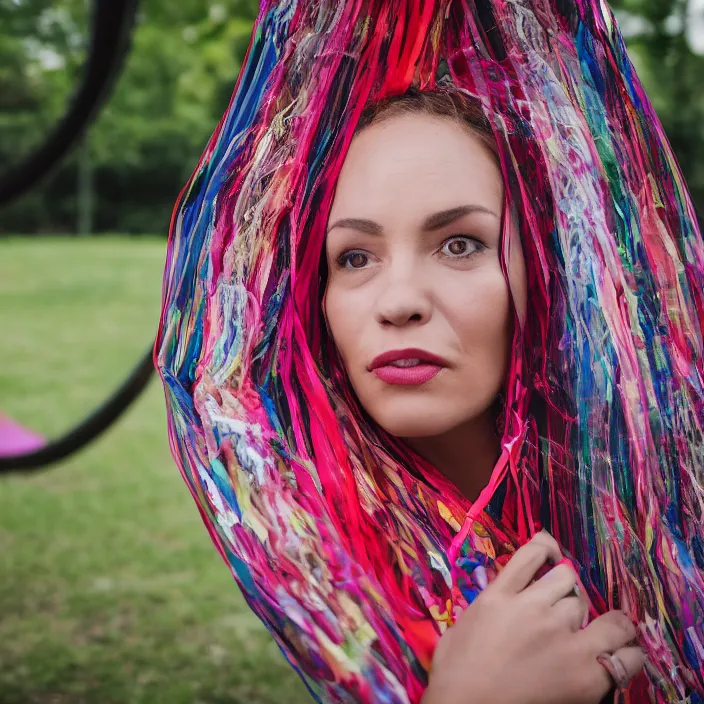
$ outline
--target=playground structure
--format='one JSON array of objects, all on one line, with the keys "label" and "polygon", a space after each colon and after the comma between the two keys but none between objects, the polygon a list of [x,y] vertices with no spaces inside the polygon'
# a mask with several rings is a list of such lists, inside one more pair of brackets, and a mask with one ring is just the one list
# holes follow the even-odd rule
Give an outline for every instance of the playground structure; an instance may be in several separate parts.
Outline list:
[{"label": "playground structure", "polygon": [[[138,7],[138,0],[93,0],[91,18],[91,41],[81,81],[65,113],[40,146],[24,160],[7,172],[0,175],[0,206],[5,205],[26,192],[52,171],[79,141],[88,126],[108,99],[120,73],[129,50],[131,33]],[[136,399],[146,386],[154,371],[151,344],[146,353],[116,391],[85,418],[58,438],[48,440],[38,433],[21,425],[0,411],[0,473],[37,470],[70,456],[84,447],[108,429]]]}]

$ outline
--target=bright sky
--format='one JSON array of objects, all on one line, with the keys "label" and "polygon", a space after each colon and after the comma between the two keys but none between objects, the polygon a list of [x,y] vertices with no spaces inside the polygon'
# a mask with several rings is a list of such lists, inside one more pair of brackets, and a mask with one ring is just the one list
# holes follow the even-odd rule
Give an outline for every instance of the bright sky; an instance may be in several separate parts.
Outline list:
[{"label": "bright sky", "polygon": [[690,0],[689,5],[689,12],[690,16],[687,28],[688,39],[691,47],[694,52],[700,54],[704,54],[704,0]]}]

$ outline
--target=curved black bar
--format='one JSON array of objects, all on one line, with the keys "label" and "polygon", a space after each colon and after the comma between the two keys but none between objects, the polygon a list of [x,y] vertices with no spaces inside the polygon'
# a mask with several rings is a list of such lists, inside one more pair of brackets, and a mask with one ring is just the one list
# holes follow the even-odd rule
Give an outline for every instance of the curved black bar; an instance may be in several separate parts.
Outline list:
[{"label": "curved black bar", "polygon": [[[51,171],[76,143],[108,97],[128,52],[131,29],[135,21],[139,0],[93,0],[91,43],[83,77],[66,113],[41,146],[27,159],[0,177],[0,203],[7,203],[25,192]],[[32,452],[11,456],[0,456],[0,473],[36,470],[63,459],[84,447],[111,426],[141,393],[146,386],[154,370],[151,347],[116,392],[88,417],[63,436]]]},{"label": "curved black bar", "polygon": [[75,144],[109,95],[128,52],[131,30],[136,18],[138,0],[94,0],[92,14],[92,38],[82,80],[65,115],[54,128],[44,143],[25,160],[0,177],[0,204],[4,204],[24,193],[50,172]]},{"label": "curved black bar", "polygon": [[122,385],[107,401],[67,434],[34,451],[25,454],[6,456],[0,456],[0,473],[36,470],[65,458],[81,449],[100,435],[112,425],[141,393],[146,386],[154,371],[153,356],[153,349],[151,345],[147,352]]}]

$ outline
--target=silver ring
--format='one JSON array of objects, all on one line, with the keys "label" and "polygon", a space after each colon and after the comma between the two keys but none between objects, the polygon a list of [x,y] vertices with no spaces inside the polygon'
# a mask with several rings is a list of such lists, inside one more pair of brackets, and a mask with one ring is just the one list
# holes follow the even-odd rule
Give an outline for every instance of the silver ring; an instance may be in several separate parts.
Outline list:
[{"label": "silver ring", "polygon": [[597,657],[597,661],[607,670],[618,690],[625,692],[628,688],[631,679],[626,668],[621,659],[618,655],[609,653],[602,653]]}]

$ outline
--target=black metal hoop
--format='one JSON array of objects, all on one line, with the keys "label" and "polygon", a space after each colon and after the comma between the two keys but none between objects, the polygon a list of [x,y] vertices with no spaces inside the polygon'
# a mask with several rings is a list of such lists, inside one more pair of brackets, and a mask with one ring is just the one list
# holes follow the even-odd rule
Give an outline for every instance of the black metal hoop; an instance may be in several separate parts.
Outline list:
[{"label": "black metal hoop", "polygon": [[131,30],[136,18],[138,0],[93,0],[91,42],[81,81],[63,118],[57,123],[41,146],[22,162],[0,176],[0,204],[6,204],[34,186],[49,173],[73,147],[109,96],[119,74],[129,50]]},{"label": "black metal hoop", "polygon": [[[111,93],[129,50],[131,31],[136,19],[138,0],[94,0],[92,12],[92,30],[90,47],[81,82],[64,116],[57,124],[41,146],[25,160],[0,177],[0,204],[5,204],[21,195],[39,182],[68,154],[97,114]],[[151,345],[147,352],[120,387],[96,410],[61,437],[34,451],[24,454],[0,457],[0,473],[35,470],[65,458],[81,449],[110,427],[142,392],[154,371]]]}]

